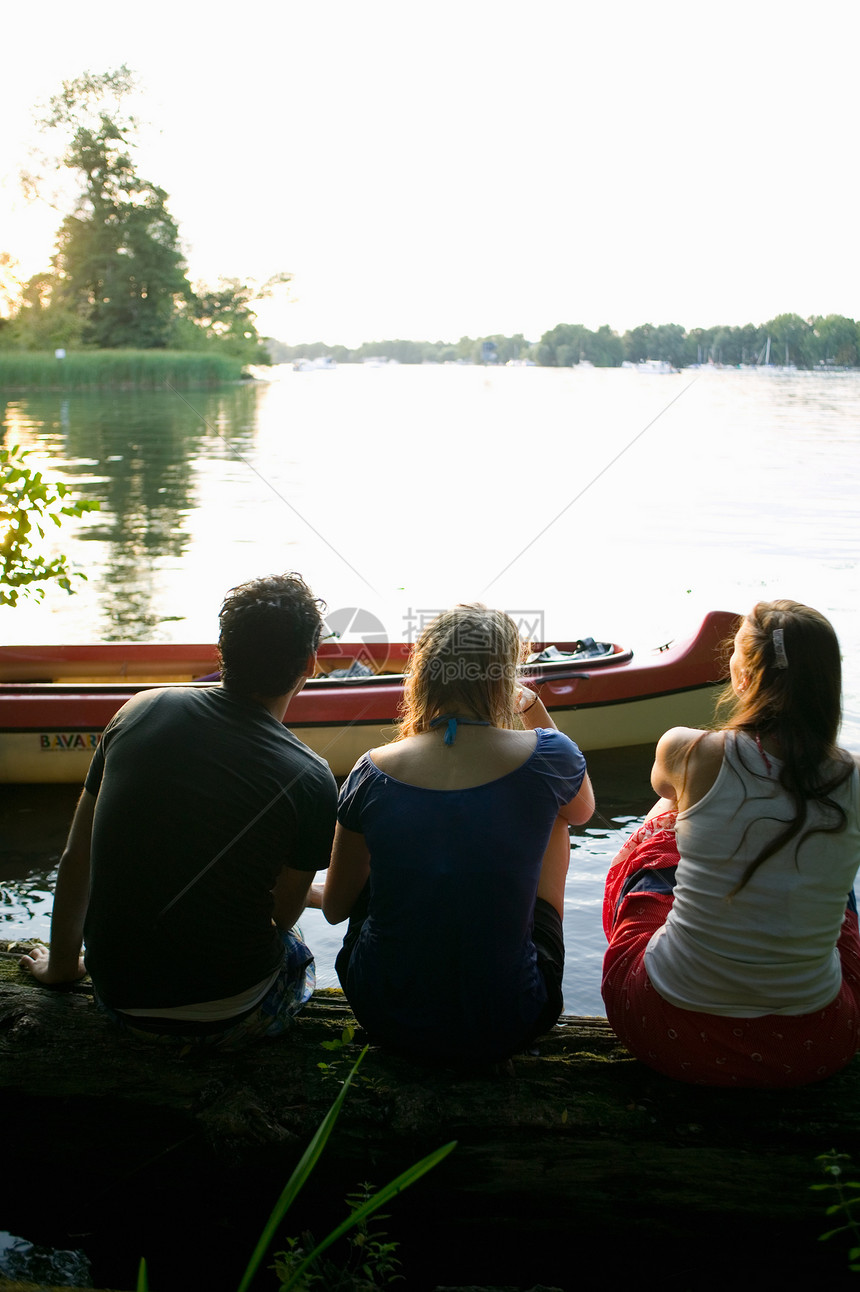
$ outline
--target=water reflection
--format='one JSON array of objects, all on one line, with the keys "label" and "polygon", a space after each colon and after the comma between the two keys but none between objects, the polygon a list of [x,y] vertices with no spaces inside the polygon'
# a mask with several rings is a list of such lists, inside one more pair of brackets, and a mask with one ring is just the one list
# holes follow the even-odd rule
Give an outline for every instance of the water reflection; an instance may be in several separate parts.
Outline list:
[{"label": "water reflection", "polygon": [[5,938],[38,937],[48,939],[57,864],[63,848],[76,801],[80,791],[78,786],[20,786],[2,785],[0,790],[0,918]]},{"label": "water reflection", "polygon": [[34,459],[49,458],[52,469],[74,483],[81,497],[99,500],[101,510],[76,534],[79,542],[103,545],[98,560],[103,588],[99,609],[102,622],[92,634],[106,640],[150,640],[156,627],[181,617],[162,613],[156,572],[161,564],[179,566],[193,539],[192,519],[200,504],[196,480],[198,461],[246,452],[253,439],[257,392],[244,385],[212,392],[203,390],[188,398],[169,391],[66,395],[36,395],[7,403],[3,419],[4,440],[34,451]]},{"label": "water reflection", "polygon": [[59,1250],[39,1246],[5,1231],[0,1231],[0,1274],[11,1280],[26,1280],[31,1284],[49,1284],[53,1287],[84,1287],[89,1285],[91,1274],[91,1265],[85,1254],[78,1250]]},{"label": "water reflection", "polygon": [[[746,610],[758,599],[788,596],[808,601],[833,618],[843,648],[845,680],[844,744],[860,748],[860,527],[856,503],[860,438],[860,375],[800,373],[780,378],[741,372],[706,372],[669,408],[673,381],[608,370],[394,368],[389,371],[345,367],[320,377],[288,373],[281,382],[179,396],[171,392],[33,396],[9,402],[2,417],[6,440],[34,449],[40,465],[71,480],[84,497],[100,499],[102,512],[61,532],[60,545],[91,578],[75,598],[51,593],[35,615],[4,615],[2,632],[14,641],[213,640],[221,596],[230,584],[272,569],[299,568],[332,608],[362,605],[399,637],[417,609],[475,597],[542,615],[549,640],[591,634],[647,649],[693,627],[709,609]],[[599,1010],[600,906],[605,869],[628,830],[650,806],[650,752],[633,767],[620,754],[589,759],[601,816],[575,839],[565,910],[568,1009]],[[22,925],[32,931],[42,918],[40,897],[53,852],[32,847],[32,887],[24,886]],[[330,964],[340,935],[310,913],[308,935]]]},{"label": "water reflection", "polygon": [[[15,926],[13,937],[44,937],[49,923],[54,889],[56,882],[56,869],[45,869],[29,870],[18,876],[13,873],[0,882],[0,922]],[[3,857],[2,861],[5,871],[6,863]],[[22,931],[22,925],[26,925],[26,932]]]}]

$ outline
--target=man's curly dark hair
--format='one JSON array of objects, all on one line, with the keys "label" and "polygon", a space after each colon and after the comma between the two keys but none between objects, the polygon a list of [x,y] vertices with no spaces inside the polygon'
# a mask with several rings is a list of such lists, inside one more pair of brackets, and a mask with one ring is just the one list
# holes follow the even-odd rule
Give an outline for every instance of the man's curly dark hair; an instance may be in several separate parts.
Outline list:
[{"label": "man's curly dark hair", "polygon": [[218,647],[223,686],[238,692],[266,697],[283,695],[292,689],[303,673],[308,657],[316,651],[321,635],[325,602],[315,596],[299,574],[292,572],[249,581],[231,589],[226,596],[219,614],[220,631]]}]

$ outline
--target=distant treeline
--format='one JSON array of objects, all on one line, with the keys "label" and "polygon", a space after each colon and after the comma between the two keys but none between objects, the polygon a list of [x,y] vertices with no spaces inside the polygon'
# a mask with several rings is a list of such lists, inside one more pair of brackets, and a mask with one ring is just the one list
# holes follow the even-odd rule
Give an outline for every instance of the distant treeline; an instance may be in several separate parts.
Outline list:
[{"label": "distant treeline", "polygon": [[530,360],[541,366],[570,367],[584,361],[598,367],[616,367],[627,361],[660,360],[679,368],[704,363],[734,366],[745,364],[792,364],[804,368],[860,366],[860,323],[841,315],[816,316],[806,319],[794,314],[781,314],[761,325],[725,326],[687,330],[676,324],[644,324],[620,335],[605,324],[594,332],[579,324],[560,324],[532,343],[521,334],[512,336],[462,337],[458,342],[393,340],[364,343],[356,349],[319,342],[291,347],[272,339],[265,342],[274,364],[328,356],[340,363],[357,363],[376,358],[410,364],[456,362],[507,362],[511,360]]}]

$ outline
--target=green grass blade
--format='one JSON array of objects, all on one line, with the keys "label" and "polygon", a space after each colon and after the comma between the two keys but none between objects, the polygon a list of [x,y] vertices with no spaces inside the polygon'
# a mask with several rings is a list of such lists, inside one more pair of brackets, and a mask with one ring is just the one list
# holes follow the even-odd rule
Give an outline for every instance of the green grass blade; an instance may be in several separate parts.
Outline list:
[{"label": "green grass blade", "polygon": [[353,1227],[359,1224],[434,1167],[456,1147],[458,1141],[452,1141],[413,1165],[376,1193],[349,1216],[313,1249],[281,1288],[281,1292],[289,1292],[303,1276],[308,1267],[326,1250]]},{"label": "green grass blade", "polygon": [[146,1261],[145,1258],[141,1258],[140,1261],[137,1279],[136,1292],[149,1292]]},{"label": "green grass blade", "polygon": [[820,1235],[818,1241],[826,1241],[838,1233],[849,1231],[850,1225],[843,1225],[830,1230]]},{"label": "green grass blade", "polygon": [[272,1241],[279,1224],[311,1173],[333,1129],[340,1112],[349,1086],[367,1051],[366,1045],[345,1080],[339,1094],[317,1130],[307,1149],[291,1175],[270,1216],[252,1255],[238,1288],[238,1292],[246,1292]]}]

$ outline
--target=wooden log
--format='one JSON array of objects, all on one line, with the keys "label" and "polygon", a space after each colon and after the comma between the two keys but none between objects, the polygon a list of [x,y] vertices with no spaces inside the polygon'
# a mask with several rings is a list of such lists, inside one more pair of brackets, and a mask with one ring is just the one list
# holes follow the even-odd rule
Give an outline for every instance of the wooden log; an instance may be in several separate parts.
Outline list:
[{"label": "wooden log", "polygon": [[[860,1161],[860,1063],[819,1085],[788,1092],[716,1091],[684,1086],[653,1073],[626,1054],[603,1018],[565,1017],[537,1048],[500,1065],[467,1071],[419,1065],[372,1047],[350,1091],[336,1130],[283,1232],[324,1234],[344,1215],[343,1197],[364,1179],[381,1186],[422,1156],[453,1138],[459,1146],[445,1161],[392,1205],[386,1227],[400,1245],[410,1291],[465,1284],[529,1287],[539,1283],[564,1289],[605,1280],[592,1272],[596,1253],[610,1287],[648,1275],[667,1289],[709,1289],[740,1278],[741,1286],[816,1279],[835,1289],[848,1282],[847,1243],[816,1241],[835,1222],[823,1215],[829,1196],[809,1189],[823,1178],[815,1156],[834,1148]],[[148,1256],[152,1288],[233,1288],[276,1197],[339,1089],[362,1041],[327,1050],[355,1022],[341,993],[317,992],[288,1037],[229,1055],[157,1047],[120,1035],[95,1008],[88,979],[63,992],[42,989],[20,970],[7,944],[0,943],[0,1088],[3,1096],[7,1203],[2,1224],[35,1242],[95,1250],[95,1286],[133,1287],[138,1255]],[[32,1196],[31,1180],[49,1181]],[[258,1285],[275,1287],[271,1272]]]}]

